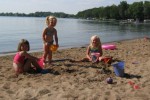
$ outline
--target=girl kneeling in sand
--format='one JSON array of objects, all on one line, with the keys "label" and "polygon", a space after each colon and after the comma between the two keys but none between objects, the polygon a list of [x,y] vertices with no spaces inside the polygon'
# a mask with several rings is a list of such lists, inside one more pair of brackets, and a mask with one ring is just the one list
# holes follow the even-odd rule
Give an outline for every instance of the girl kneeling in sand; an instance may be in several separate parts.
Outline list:
[{"label": "girl kneeling in sand", "polygon": [[29,54],[26,52],[30,50],[30,46],[28,41],[24,39],[23,39],[19,42],[18,47],[18,51],[14,57],[13,62],[13,67],[17,76],[19,74],[21,73],[34,71],[36,72],[40,72],[42,70],[38,64],[37,62],[38,58],[35,57],[30,55],[31,54]]},{"label": "girl kneeling in sand", "polygon": [[100,38],[96,35],[95,35],[91,37],[90,44],[87,48],[86,54],[86,58],[82,59],[82,61],[92,61],[93,63],[96,62],[101,61],[103,57],[101,56],[103,55],[101,43]]}]

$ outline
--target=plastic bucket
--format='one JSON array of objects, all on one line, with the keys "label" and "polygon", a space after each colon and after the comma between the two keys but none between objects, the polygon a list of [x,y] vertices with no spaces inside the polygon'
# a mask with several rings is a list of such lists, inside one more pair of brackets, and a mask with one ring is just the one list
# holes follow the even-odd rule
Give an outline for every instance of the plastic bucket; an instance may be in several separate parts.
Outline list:
[{"label": "plastic bucket", "polygon": [[92,62],[97,62],[99,59],[100,53],[91,53]]},{"label": "plastic bucket", "polygon": [[43,61],[44,59],[43,58],[39,58],[37,62],[42,69],[44,68]]},{"label": "plastic bucket", "polygon": [[116,75],[116,76],[123,77],[124,75],[124,68],[125,62],[121,61],[123,62],[119,62],[117,63],[112,65],[114,69],[114,71]]},{"label": "plastic bucket", "polygon": [[54,52],[55,51],[57,51],[58,47],[57,45],[53,44],[50,46],[50,50]]}]

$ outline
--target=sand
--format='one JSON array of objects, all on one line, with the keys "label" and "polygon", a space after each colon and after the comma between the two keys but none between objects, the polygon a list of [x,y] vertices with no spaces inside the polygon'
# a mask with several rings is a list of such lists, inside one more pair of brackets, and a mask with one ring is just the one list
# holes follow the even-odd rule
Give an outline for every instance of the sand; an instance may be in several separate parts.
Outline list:
[{"label": "sand", "polygon": [[[102,62],[96,63],[94,64],[90,62],[72,62],[72,60],[77,61],[81,59],[85,56],[86,47],[63,49],[57,51],[53,53],[53,66],[46,65],[46,69],[50,69],[50,73],[44,74],[39,73],[37,74],[30,74],[28,73],[19,75],[18,77],[15,76],[12,67],[12,61],[14,55],[4,56],[0,57],[0,100],[150,100],[150,43],[150,39],[141,38],[143,39],[138,39],[116,42],[110,44],[115,44],[117,48],[114,50],[103,50],[105,56],[112,56],[113,59],[111,64],[106,64]],[[124,68],[125,73],[124,77],[119,77],[115,75],[114,70],[112,64],[117,62],[120,61],[125,61],[125,70]],[[37,57],[41,57],[43,52],[33,52],[31,54]],[[111,76],[113,80],[113,84],[107,84],[106,79]]]}]

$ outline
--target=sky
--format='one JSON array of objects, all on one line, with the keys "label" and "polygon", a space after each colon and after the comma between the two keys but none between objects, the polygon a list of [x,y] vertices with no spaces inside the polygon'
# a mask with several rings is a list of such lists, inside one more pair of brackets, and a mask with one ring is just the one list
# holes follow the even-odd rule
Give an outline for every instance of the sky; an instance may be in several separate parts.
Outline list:
[{"label": "sky", "polygon": [[[23,13],[27,14],[32,13],[39,11],[46,12],[63,12],[67,14],[76,14],[80,11],[97,7],[104,7],[109,6],[114,4],[116,5],[120,4],[121,1],[123,1],[123,0],[4,0],[0,0],[0,13],[12,12],[13,13]],[[134,2],[145,1],[145,0],[124,0],[125,1],[127,1],[128,4],[132,4]],[[148,1],[150,0],[147,0]]]}]

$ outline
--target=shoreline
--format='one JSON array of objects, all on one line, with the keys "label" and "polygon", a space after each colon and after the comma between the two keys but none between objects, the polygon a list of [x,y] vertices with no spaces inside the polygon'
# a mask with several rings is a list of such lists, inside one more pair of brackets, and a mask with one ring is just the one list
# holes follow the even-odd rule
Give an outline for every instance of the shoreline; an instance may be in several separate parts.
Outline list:
[{"label": "shoreline", "polygon": [[[17,51],[10,51],[8,52],[0,52],[0,57],[6,56],[10,56],[15,54]],[[63,49],[76,48],[85,47],[89,44],[85,44],[78,46],[76,46],[72,47],[74,46],[63,47],[59,47],[59,50]],[[138,37],[140,38],[135,38],[122,40],[114,41],[101,43],[104,44],[106,44],[109,43],[107,44],[111,43],[125,41],[137,39],[141,39],[146,37]],[[43,50],[41,47],[40,49],[32,50],[28,51],[31,53],[39,52],[43,52]]]},{"label": "shoreline", "polygon": [[[12,100],[18,99],[25,100],[23,99],[47,100],[51,99],[60,100],[74,99],[81,100],[118,100],[116,99],[123,100],[150,100],[150,72],[149,74],[150,69],[149,64],[150,66],[150,39],[138,38],[139,39],[134,39],[115,42],[110,42],[116,45],[117,49],[113,50],[103,50],[104,56],[112,56],[114,61],[110,64],[105,64],[101,62],[94,64],[90,62],[72,62],[71,60],[77,61],[85,57],[86,47],[84,46],[64,49],[60,49],[53,53],[53,66],[46,65],[46,69],[48,69],[52,72],[45,74],[22,74],[17,77],[14,76],[14,72],[12,68],[12,61],[14,55],[11,55],[0,57],[0,80],[1,78],[0,85],[0,99],[4,100],[7,99],[14,99]],[[125,77],[119,77],[115,75],[113,67],[114,66],[110,65],[118,61],[125,61]],[[41,57],[43,52],[32,52],[31,54],[37,57]],[[110,77],[114,80],[112,84],[108,84],[105,80]]]}]

